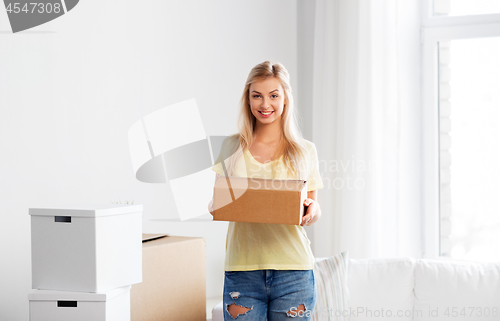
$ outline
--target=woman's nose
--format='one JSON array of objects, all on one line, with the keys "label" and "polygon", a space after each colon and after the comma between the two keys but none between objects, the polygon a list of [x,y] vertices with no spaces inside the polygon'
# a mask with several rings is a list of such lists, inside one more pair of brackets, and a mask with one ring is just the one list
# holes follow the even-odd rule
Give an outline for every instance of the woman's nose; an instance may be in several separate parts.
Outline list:
[{"label": "woman's nose", "polygon": [[260,105],[264,108],[268,108],[269,106],[270,108],[269,103],[268,99],[264,98],[262,101],[262,105]]}]

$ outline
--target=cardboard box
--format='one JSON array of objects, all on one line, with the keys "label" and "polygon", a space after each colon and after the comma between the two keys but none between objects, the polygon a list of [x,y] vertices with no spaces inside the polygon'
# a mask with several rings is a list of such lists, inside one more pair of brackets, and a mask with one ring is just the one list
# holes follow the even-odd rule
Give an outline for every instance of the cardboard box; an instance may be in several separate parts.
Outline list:
[{"label": "cardboard box", "polygon": [[157,235],[143,234],[143,283],[132,285],[131,294],[131,321],[158,321],[163,320],[206,321],[206,268],[205,239],[198,237],[188,237]]},{"label": "cardboard box", "polygon": [[72,206],[57,208],[32,208],[28,210],[31,217],[32,284],[33,289],[85,292],[104,292],[111,289],[142,282],[142,205],[125,205],[107,204],[105,205],[90,205]]},{"label": "cardboard box", "polygon": [[70,321],[130,321],[130,286],[126,286],[101,293],[72,292],[44,290],[33,290],[28,294],[30,315],[30,321]]},{"label": "cardboard box", "polygon": [[307,196],[306,181],[298,180],[260,179],[254,178],[232,177],[221,177],[216,182],[214,188],[214,201],[213,206],[214,212],[213,219],[220,221],[228,221],[283,224],[300,225],[304,213],[304,209],[303,202]]}]

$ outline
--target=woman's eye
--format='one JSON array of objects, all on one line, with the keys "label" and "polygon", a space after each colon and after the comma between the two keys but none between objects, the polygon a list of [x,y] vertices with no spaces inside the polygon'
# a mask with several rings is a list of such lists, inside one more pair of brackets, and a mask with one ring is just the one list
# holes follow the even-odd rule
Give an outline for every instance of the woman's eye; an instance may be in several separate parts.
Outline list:
[{"label": "woman's eye", "polygon": [[279,96],[275,94],[274,95],[273,93],[272,98],[277,98]]},{"label": "woman's eye", "polygon": [[259,98],[261,96],[256,94],[251,97],[255,98]]}]

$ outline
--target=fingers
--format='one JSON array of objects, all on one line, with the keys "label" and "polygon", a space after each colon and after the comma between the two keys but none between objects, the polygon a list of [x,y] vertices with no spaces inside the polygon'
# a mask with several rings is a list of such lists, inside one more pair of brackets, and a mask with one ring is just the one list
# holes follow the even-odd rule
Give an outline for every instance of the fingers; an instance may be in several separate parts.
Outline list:
[{"label": "fingers", "polygon": [[312,214],[308,214],[304,216],[303,215],[302,221],[300,225],[302,226],[306,225],[307,226],[309,225],[312,219],[313,215]]},{"label": "fingers", "polygon": [[313,202],[315,201],[309,198],[306,198],[304,202],[304,205],[307,206],[307,211],[303,217],[300,225],[302,226],[306,225],[308,227],[311,222],[314,216],[314,205]]}]

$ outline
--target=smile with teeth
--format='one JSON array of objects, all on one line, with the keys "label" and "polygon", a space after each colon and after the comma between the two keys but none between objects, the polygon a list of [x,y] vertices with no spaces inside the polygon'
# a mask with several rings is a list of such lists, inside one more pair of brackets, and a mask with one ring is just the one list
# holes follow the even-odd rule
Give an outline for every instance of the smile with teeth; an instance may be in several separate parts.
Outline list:
[{"label": "smile with teeth", "polygon": [[263,112],[265,111],[260,111],[258,112],[266,116],[271,114],[272,112],[273,114],[273,111]]}]

